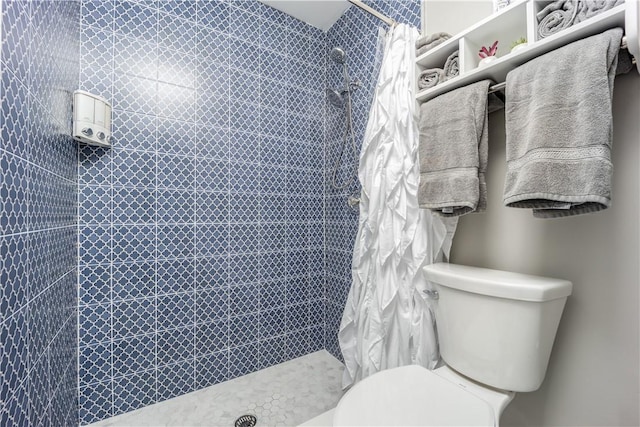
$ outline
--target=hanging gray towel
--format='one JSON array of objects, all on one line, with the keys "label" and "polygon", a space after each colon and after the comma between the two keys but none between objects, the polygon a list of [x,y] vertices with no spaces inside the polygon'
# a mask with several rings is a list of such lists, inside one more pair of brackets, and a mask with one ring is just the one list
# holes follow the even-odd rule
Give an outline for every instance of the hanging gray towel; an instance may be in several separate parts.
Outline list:
[{"label": "hanging gray towel", "polygon": [[612,140],[612,94],[618,54],[623,31],[618,27],[598,35],[583,39],[536,58],[510,72],[506,80],[506,140],[507,170],[504,192],[504,204],[509,207],[532,208],[535,217],[544,218],[560,217],[598,211],[610,207],[612,167],[610,156]]},{"label": "hanging gray towel", "polygon": [[632,56],[627,49],[622,49],[619,51],[616,75],[625,74],[629,72],[634,69],[633,57]]},{"label": "hanging gray towel", "polygon": [[420,208],[430,209],[444,217],[452,217],[486,210],[486,189],[485,176],[488,152],[488,88],[492,81],[484,80],[452,91],[439,96],[421,105],[419,128],[420,133],[419,141],[420,180],[418,198]]}]

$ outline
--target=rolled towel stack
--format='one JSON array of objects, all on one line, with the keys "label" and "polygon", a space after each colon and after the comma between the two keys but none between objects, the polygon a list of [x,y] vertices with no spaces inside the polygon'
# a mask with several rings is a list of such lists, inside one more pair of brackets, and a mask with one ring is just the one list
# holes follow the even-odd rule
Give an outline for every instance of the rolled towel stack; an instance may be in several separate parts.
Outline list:
[{"label": "rolled towel stack", "polygon": [[437,68],[427,69],[421,72],[418,78],[418,87],[420,90],[432,88],[439,84],[444,82],[457,76],[460,74],[459,67],[459,51],[456,51],[447,58],[443,69]]},{"label": "rolled towel stack", "polygon": [[416,56],[419,56],[441,44],[452,37],[450,34],[443,32],[439,32],[426,36],[420,37],[416,42]]},{"label": "rolled towel stack", "polygon": [[448,80],[457,76],[460,74],[459,67],[459,51],[456,51],[448,57],[445,63],[444,68],[444,80]]},{"label": "rolled towel stack", "polygon": [[623,3],[625,0],[556,0],[537,13],[538,27],[538,33],[541,39],[552,35],[562,30],[608,10]]},{"label": "rolled towel stack", "polygon": [[[538,34],[541,39],[552,35],[570,26],[573,19],[571,12],[559,9],[561,10],[552,10],[541,19],[539,17]],[[541,11],[538,16],[542,13]]]},{"label": "rolled towel stack", "polygon": [[426,89],[431,88],[435,86],[444,80],[444,74],[442,69],[438,68],[434,68],[432,69],[427,69],[421,72],[419,76],[418,83],[419,89]]},{"label": "rolled towel stack", "polygon": [[583,3],[583,6],[579,9],[573,24],[576,24],[597,15],[613,8],[625,2],[622,0],[578,0],[580,4]]}]

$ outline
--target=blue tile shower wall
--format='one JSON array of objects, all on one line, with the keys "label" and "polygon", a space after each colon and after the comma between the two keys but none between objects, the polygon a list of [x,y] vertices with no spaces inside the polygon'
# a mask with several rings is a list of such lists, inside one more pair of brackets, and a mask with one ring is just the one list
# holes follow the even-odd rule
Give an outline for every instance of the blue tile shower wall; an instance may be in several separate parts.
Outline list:
[{"label": "blue tile shower wall", "polygon": [[0,371],[2,391],[0,410],[0,426],[50,426],[77,425],[77,294],[76,290],[77,194],[77,146],[70,136],[71,110],[71,93],[78,86],[79,19],[80,3],[72,1],[14,1],[2,1],[1,98],[0,130],[2,143],[0,147],[0,271],[2,287],[0,298]]},{"label": "blue tile shower wall", "polygon": [[[344,129],[345,116],[343,110],[326,104],[326,125],[325,185],[326,217],[325,227],[326,255],[325,265],[326,277],[326,315],[325,348],[337,358],[342,359],[338,343],[338,331],[347,296],[351,285],[351,267],[353,247],[358,225],[358,212],[348,207],[346,201],[348,194],[359,194],[360,188],[357,181],[343,190],[335,190],[330,183],[336,161],[340,154]],[[327,48],[342,47],[346,53],[348,70],[351,78],[358,78],[364,85],[353,94],[353,119],[358,155],[364,135],[384,46],[379,35],[379,28],[388,29],[385,24],[358,8],[352,6],[331,28],[327,34]],[[382,13],[400,22],[420,28],[420,1],[370,0],[365,2]],[[345,148],[344,158],[336,176],[337,183],[346,183],[351,175],[357,170],[358,165],[353,159],[348,142]],[[340,88],[344,86],[342,72],[342,66],[330,61],[327,65],[327,83],[329,87]]]},{"label": "blue tile shower wall", "polygon": [[256,1],[86,1],[82,3],[80,88],[106,96],[113,104],[113,149],[83,148],[79,155],[79,303],[80,339],[79,360],[80,422],[88,423],[224,381],[323,348],[324,341],[324,238],[323,231],[325,34]]}]

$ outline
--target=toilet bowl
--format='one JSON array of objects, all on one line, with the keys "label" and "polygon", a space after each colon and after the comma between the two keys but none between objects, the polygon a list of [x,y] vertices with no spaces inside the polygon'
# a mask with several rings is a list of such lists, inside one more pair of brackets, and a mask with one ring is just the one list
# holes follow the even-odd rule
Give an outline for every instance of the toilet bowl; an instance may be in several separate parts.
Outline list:
[{"label": "toilet bowl", "polygon": [[359,382],[344,395],[334,411],[333,426],[496,426],[502,412],[516,393],[490,389],[477,384],[445,366],[431,371],[418,365],[409,365],[380,372]]},{"label": "toilet bowl", "polygon": [[432,371],[420,366],[412,365],[381,371],[357,383],[342,398],[334,411],[333,426],[498,426],[501,414],[517,393],[538,390],[544,378],[552,346],[567,297],[571,294],[572,284],[565,280],[442,263],[424,267],[425,276],[431,287],[427,293],[435,316],[443,366]]}]

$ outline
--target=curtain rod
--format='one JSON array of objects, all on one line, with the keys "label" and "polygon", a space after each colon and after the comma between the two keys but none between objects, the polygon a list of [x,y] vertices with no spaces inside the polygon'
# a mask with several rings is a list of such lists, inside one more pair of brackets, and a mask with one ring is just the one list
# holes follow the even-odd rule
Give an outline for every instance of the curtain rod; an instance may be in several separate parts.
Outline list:
[{"label": "curtain rod", "polygon": [[397,23],[396,21],[382,14],[373,8],[364,3],[360,0],[348,0],[351,4],[378,18],[386,23],[391,26],[395,26]]},{"label": "curtain rod", "polygon": [[[488,93],[492,93],[497,92],[503,90],[506,86],[506,82],[501,82],[489,87]],[[627,39],[625,35],[622,39],[621,44],[621,49],[626,49],[627,47]],[[635,64],[637,62],[637,58],[633,58],[631,62]]]}]

